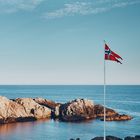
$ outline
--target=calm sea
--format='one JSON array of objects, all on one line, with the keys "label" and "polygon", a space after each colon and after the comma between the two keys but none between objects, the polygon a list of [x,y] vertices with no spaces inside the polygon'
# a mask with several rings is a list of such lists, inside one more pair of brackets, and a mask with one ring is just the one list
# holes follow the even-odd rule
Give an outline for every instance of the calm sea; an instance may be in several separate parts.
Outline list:
[{"label": "calm sea", "polygon": [[[89,140],[96,136],[103,136],[103,122],[99,120],[91,120],[86,122],[78,123],[70,123],[62,122],[51,120],[41,120],[41,121],[22,123],[0,125],[0,140],[68,140],[71,138],[81,138],[81,140]],[[140,86],[107,86],[107,91],[106,100],[107,106],[117,110],[118,112],[128,114],[134,117],[132,120],[123,122],[106,122],[107,135],[112,135],[116,136],[123,137],[130,135],[140,135]],[[0,95],[5,96],[9,98],[28,97],[41,97],[56,101],[56,102],[60,102],[64,103],[71,100],[78,98],[85,98],[93,100],[97,105],[97,103],[102,104],[103,102],[103,86],[85,86],[80,86],[0,86]]]}]

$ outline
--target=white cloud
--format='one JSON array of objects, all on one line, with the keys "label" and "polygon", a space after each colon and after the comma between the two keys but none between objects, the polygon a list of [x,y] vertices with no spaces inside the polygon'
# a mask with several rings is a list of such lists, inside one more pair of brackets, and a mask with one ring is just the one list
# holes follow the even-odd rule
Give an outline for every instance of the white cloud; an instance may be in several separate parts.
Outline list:
[{"label": "white cloud", "polygon": [[27,11],[32,10],[38,6],[42,1],[45,1],[43,0],[0,0],[0,12],[7,13],[11,13],[16,12],[20,10],[23,10]]},{"label": "white cloud", "polygon": [[[42,17],[48,19],[61,18],[67,16],[82,15],[86,15],[102,13],[110,10],[116,8],[126,7],[127,6],[136,4],[140,3],[140,0],[89,0],[82,2],[81,1],[83,0],[79,0],[79,1],[72,3],[70,3],[64,4],[62,8],[50,11],[45,12],[47,13],[41,14],[44,16]],[[48,0],[0,0],[0,13],[12,13],[20,11],[29,11],[33,10],[44,1],[44,2]]]},{"label": "white cloud", "polygon": [[88,13],[90,9],[90,3],[80,2],[75,2],[77,3],[69,4],[64,4],[64,8],[56,10],[56,11],[46,13],[44,16],[44,17],[49,18],[57,18],[69,15],[72,15],[70,16],[77,14],[78,13],[84,15]]},{"label": "white cloud", "polygon": [[78,2],[66,4],[64,4],[64,7],[53,11],[47,12],[43,15],[44,18],[49,19],[60,18],[66,16],[83,15],[96,14],[108,11],[109,10],[116,8],[126,7],[127,6],[136,4],[140,3],[140,0],[110,0],[96,0],[92,2]]},{"label": "white cloud", "polygon": [[140,1],[134,1],[136,0],[132,1],[120,2],[113,5],[112,8],[117,8],[118,6],[118,8],[127,6],[136,4],[140,3]]}]

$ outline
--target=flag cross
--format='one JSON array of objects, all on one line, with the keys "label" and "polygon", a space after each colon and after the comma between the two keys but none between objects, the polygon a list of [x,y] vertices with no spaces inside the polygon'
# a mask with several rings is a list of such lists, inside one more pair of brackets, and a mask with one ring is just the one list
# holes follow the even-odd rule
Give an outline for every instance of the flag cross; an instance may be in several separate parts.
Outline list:
[{"label": "flag cross", "polygon": [[109,55],[111,54],[111,50],[105,50],[105,53]]}]

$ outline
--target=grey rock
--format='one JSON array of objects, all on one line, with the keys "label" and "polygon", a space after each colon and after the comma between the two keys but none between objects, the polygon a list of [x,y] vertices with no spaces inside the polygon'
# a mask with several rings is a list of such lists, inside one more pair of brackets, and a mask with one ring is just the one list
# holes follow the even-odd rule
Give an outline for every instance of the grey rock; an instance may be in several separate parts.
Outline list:
[{"label": "grey rock", "polygon": [[34,98],[33,100],[37,103],[41,105],[45,106],[53,110],[56,109],[54,108],[60,104],[58,103],[56,103],[53,101],[41,98]]},{"label": "grey rock", "polygon": [[59,110],[60,115],[60,119],[64,121],[79,121],[91,119],[96,117],[95,113],[94,112],[94,104],[91,100],[83,99],[78,99],[74,100],[65,104],[61,105],[60,108],[60,112]]},{"label": "grey rock", "polygon": [[[106,140],[121,140],[123,139],[113,136],[106,136]],[[104,140],[104,137],[96,137],[92,139],[90,140]]]},{"label": "grey rock", "polygon": [[135,140],[140,140],[140,135],[136,135],[135,138]]},{"label": "grey rock", "polygon": [[33,99],[29,98],[20,98],[13,100],[9,100],[8,98],[0,96],[0,124],[11,123],[16,122],[33,121],[38,120],[36,119],[50,118],[51,114],[51,109],[48,108],[44,106],[42,106],[35,102]]},{"label": "grey rock", "polygon": [[39,119],[50,118],[51,116],[51,109],[50,109],[47,107],[40,105],[33,100],[34,99],[28,98],[19,98],[15,100],[15,102],[23,106],[25,110],[29,117],[30,116],[37,118],[35,119]]},{"label": "grey rock", "polygon": [[123,139],[125,140],[135,140],[135,138],[133,137],[128,136]]}]

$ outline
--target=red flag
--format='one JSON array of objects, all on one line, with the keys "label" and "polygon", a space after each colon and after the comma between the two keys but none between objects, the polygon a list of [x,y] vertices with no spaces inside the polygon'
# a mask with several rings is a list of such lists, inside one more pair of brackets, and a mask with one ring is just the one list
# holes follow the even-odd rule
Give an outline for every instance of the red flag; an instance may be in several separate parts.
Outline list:
[{"label": "red flag", "polygon": [[119,55],[112,51],[111,50],[108,46],[109,45],[105,44],[105,60],[109,60],[118,62],[118,63],[122,64],[118,59],[124,60],[119,56]]}]

